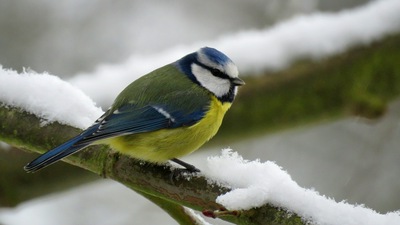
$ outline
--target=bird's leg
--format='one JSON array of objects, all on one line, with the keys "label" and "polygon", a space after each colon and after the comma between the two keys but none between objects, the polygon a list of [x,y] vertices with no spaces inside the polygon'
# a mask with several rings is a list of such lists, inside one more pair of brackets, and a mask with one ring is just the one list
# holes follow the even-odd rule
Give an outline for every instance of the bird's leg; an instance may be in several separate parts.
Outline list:
[{"label": "bird's leg", "polygon": [[230,211],[223,207],[218,210],[203,210],[202,212],[204,216],[214,218],[218,218],[226,216],[234,216],[239,217],[241,213],[241,212],[236,210]]},{"label": "bird's leg", "polygon": [[174,158],[170,160],[172,161],[184,167],[185,167],[185,168],[188,172],[195,173],[199,172],[201,171],[194,166],[190,164],[176,158]]}]

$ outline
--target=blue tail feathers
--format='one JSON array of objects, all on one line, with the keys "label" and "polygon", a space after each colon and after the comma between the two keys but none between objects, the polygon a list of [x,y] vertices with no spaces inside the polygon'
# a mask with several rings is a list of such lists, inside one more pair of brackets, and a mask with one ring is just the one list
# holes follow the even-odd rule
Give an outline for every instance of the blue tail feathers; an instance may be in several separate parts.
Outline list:
[{"label": "blue tail feathers", "polygon": [[84,138],[82,135],[78,135],[59,146],[55,148],[40,156],[31,162],[27,164],[24,168],[25,171],[30,172],[34,172],[51,164],[56,162],[61,159],[72,154],[89,145],[88,143],[83,145],[84,144],[78,144],[78,142]]},{"label": "blue tail feathers", "polygon": [[25,171],[30,172],[34,172],[50,165],[84,148],[93,142],[85,140],[89,137],[96,131],[100,124],[96,122],[90,127],[84,131],[79,135],[69,140],[57,147],[45,153],[26,165],[24,168]]}]

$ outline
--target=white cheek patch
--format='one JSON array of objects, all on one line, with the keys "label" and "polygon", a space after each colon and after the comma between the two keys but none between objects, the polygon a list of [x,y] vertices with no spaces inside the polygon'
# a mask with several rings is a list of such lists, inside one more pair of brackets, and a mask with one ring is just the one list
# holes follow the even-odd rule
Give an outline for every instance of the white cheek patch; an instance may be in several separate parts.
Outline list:
[{"label": "white cheek patch", "polygon": [[230,87],[230,82],[229,80],[220,78],[215,76],[208,70],[194,63],[191,66],[192,72],[193,74],[201,85],[213,93],[214,93],[215,96],[220,97],[224,96],[224,95],[228,94]]}]

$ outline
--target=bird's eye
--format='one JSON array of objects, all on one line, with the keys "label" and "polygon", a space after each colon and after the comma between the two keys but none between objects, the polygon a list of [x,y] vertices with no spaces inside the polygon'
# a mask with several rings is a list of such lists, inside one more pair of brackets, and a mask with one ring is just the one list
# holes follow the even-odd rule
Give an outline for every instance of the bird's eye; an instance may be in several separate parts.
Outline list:
[{"label": "bird's eye", "polygon": [[210,71],[214,76],[222,78],[226,78],[227,76],[219,70],[214,68],[213,68],[211,69],[210,70]]}]

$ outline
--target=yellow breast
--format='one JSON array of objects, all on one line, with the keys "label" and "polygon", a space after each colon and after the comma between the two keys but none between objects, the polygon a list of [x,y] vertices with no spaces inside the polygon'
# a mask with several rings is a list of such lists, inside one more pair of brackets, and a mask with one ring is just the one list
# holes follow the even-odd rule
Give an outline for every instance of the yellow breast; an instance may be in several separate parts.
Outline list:
[{"label": "yellow breast", "polygon": [[202,120],[195,124],[189,127],[184,127],[172,129],[164,129],[152,132],[137,134],[123,136],[112,138],[105,140],[105,143],[110,145],[114,150],[131,156],[140,159],[153,162],[163,162],[173,158],[177,158],[195,151],[216,134],[221,124],[226,111],[230,108],[231,103],[222,103],[213,96],[211,102],[210,107]]}]

